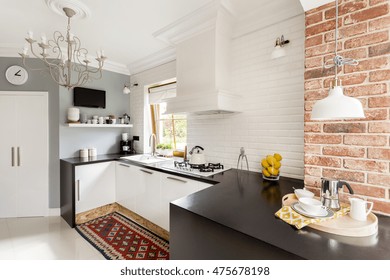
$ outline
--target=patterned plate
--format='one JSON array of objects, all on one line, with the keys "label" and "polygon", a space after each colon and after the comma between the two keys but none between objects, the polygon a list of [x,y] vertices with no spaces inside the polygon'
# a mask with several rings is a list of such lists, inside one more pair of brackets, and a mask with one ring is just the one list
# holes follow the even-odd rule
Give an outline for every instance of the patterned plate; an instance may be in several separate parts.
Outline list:
[{"label": "patterned plate", "polygon": [[301,208],[298,202],[295,203],[291,205],[291,207],[293,210],[297,212],[297,213],[310,218],[329,218],[333,216],[334,214],[334,213],[331,209],[327,208],[324,210],[327,212],[323,214],[325,215],[315,215],[307,213],[304,209]]}]

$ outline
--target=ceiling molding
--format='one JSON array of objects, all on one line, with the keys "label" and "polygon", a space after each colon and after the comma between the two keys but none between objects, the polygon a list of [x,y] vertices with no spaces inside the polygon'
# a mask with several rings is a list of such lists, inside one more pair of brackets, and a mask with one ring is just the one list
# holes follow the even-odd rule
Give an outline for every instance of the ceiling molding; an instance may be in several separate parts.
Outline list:
[{"label": "ceiling molding", "polygon": [[169,47],[146,57],[142,59],[129,64],[127,67],[130,71],[131,75],[139,73],[144,71],[175,60],[176,58],[176,51],[174,47]]},{"label": "ceiling molding", "polygon": [[300,0],[302,6],[305,12],[331,2],[334,2],[334,0]]},{"label": "ceiling molding", "polygon": [[46,0],[46,4],[51,10],[59,15],[66,17],[65,12],[64,14],[63,8],[68,8],[72,9],[75,13],[75,15],[71,18],[76,19],[81,19],[88,18],[91,16],[91,12],[89,8],[83,3],[77,0]]},{"label": "ceiling molding", "polygon": [[[18,53],[22,51],[22,49],[19,45],[11,44],[0,44],[0,57],[11,57],[20,58],[20,56]],[[107,71],[113,72],[126,75],[130,75],[130,72],[126,65],[124,64],[108,60],[106,60],[103,69]],[[94,67],[98,67],[97,61],[96,61],[94,57],[90,56],[88,56],[88,58],[91,62],[90,66]]]}]

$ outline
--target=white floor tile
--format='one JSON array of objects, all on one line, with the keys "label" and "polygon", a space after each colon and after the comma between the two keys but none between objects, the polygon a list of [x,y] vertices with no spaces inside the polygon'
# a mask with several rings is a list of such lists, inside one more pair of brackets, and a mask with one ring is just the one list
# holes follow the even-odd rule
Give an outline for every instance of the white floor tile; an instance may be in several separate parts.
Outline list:
[{"label": "white floor tile", "polygon": [[90,244],[73,229],[60,217],[38,217],[34,218],[22,218],[0,219],[0,259],[5,260],[104,260],[105,258]]}]

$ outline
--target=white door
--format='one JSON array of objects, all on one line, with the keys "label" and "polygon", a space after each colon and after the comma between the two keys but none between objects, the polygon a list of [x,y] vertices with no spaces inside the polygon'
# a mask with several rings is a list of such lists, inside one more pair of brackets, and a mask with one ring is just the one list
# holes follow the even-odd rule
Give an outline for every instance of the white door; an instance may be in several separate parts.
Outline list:
[{"label": "white door", "polygon": [[115,162],[102,162],[104,163],[89,164],[77,166],[75,170],[76,188],[76,213],[80,213],[115,202],[115,186],[116,182],[115,177]]},{"label": "white door", "polygon": [[17,179],[16,154],[16,131],[17,131],[15,114],[16,110],[16,101],[14,96],[6,96],[0,95],[0,119],[5,120],[1,126],[0,149],[0,218],[9,217],[17,217]]},{"label": "white door", "polygon": [[163,215],[161,219],[161,226],[165,229],[169,231],[170,202],[175,200],[189,195],[209,187],[212,185],[189,179],[177,176],[166,174],[162,174],[161,183],[161,212]]},{"label": "white door", "polygon": [[115,191],[116,198],[116,202],[117,202],[124,207],[134,212],[136,211],[135,206],[136,202],[137,178],[136,180],[137,172],[135,166],[120,162],[116,162],[116,193]]},{"label": "white door", "polygon": [[0,139],[0,189],[1,193],[0,204],[0,217],[14,217],[47,216],[48,212],[48,108],[47,93],[39,92],[0,92],[0,116],[2,120],[6,120],[2,127],[2,136]]},{"label": "white door", "polygon": [[160,182],[160,172],[153,171],[153,170],[136,167],[135,166],[136,172],[134,175],[137,186],[136,187],[136,213],[147,219],[155,224],[160,225],[161,218],[160,205],[161,201]]}]

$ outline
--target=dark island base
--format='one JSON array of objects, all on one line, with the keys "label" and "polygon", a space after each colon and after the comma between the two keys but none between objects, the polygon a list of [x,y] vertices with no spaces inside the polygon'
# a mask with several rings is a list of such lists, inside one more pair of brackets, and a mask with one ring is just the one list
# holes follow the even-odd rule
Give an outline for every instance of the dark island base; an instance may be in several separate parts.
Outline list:
[{"label": "dark island base", "polygon": [[237,260],[297,260],[302,258],[279,248],[256,239],[220,224],[214,222],[176,206],[171,204],[170,207],[170,259],[175,260]]}]

